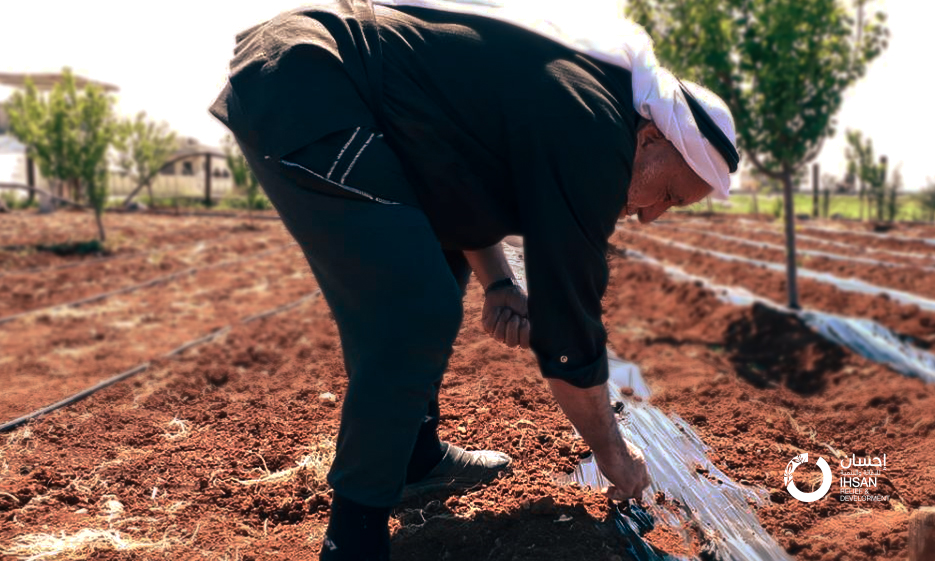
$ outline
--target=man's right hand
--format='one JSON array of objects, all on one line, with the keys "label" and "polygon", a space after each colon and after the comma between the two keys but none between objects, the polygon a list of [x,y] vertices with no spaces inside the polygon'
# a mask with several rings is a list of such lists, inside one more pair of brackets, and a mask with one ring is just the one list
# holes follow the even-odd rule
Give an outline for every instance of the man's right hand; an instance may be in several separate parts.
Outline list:
[{"label": "man's right hand", "polygon": [[585,388],[579,388],[561,380],[549,378],[548,382],[553,394],[563,411],[591,448],[599,468],[612,485],[607,491],[607,496],[615,501],[641,497],[643,491],[650,483],[650,478],[645,460],[641,452],[622,437],[613,410],[610,405],[608,392],[606,384]]},{"label": "man's right hand", "polygon": [[496,340],[511,347],[529,348],[530,326],[528,319],[527,294],[516,285],[495,290],[486,295],[482,313],[482,323],[486,332]]},{"label": "man's right hand", "polygon": [[640,499],[645,488],[650,485],[651,481],[646,462],[642,452],[627,440],[621,438],[622,446],[616,446],[615,449],[604,451],[600,454],[594,453],[595,459],[602,473],[613,484],[605,491],[608,498],[616,500]]}]

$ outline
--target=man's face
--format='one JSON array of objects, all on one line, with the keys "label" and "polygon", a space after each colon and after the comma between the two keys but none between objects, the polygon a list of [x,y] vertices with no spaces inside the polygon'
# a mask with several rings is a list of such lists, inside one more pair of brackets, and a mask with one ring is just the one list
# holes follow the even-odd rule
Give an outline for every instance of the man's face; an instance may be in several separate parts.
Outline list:
[{"label": "man's face", "polygon": [[691,169],[678,151],[661,133],[651,121],[641,127],[637,133],[637,146],[625,215],[636,214],[641,223],[648,224],[660,216],[672,206],[687,206],[701,201],[712,192],[712,188]]}]

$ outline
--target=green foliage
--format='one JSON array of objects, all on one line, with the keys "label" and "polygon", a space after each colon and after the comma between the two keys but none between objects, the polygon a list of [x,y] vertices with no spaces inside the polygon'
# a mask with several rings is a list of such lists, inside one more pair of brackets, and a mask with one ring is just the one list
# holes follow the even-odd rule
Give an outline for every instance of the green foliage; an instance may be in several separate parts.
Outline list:
[{"label": "green foliage", "polygon": [[229,196],[222,198],[218,207],[222,208],[241,210],[269,210],[273,208],[272,204],[266,196],[262,193],[258,193],[257,197],[251,200],[245,197],[233,196]]},{"label": "green foliage", "polygon": [[9,210],[16,210],[25,209],[37,206],[36,200],[31,198],[18,196],[14,191],[4,190],[0,192],[0,198]]},{"label": "green foliage", "polygon": [[[169,158],[178,148],[177,136],[165,122],[158,123],[148,120],[145,112],[139,112],[134,119],[123,119],[119,125],[119,133],[116,144],[119,151],[118,162],[121,168],[135,180],[136,188],[128,198],[127,203],[143,186],[150,186]],[[150,205],[154,202],[150,190]]]},{"label": "green foliage", "polygon": [[887,201],[886,205],[887,221],[894,222],[899,212],[900,206],[898,199],[898,194],[903,186],[903,180],[900,166],[897,167],[892,174],[892,178],[887,187]]},{"label": "green foliage", "polygon": [[775,198],[773,201],[772,212],[773,216],[777,219],[782,218],[784,209],[784,203],[782,198]]},{"label": "green foliage", "polygon": [[249,166],[234,139],[229,135],[223,139],[222,143],[227,165],[230,172],[235,188],[243,192],[246,199],[246,207],[250,212],[252,221],[252,210],[261,209],[267,208],[268,200],[264,202],[260,199],[266,199],[261,191],[259,182]]},{"label": "green foliage", "polygon": [[860,185],[859,192],[862,198],[865,196],[876,203],[878,220],[883,220],[886,195],[886,161],[884,157],[878,162],[875,156],[872,139],[868,138],[864,139],[863,134],[859,131],[848,130],[846,134],[847,146],[845,153],[850,172],[853,167],[853,172]]},{"label": "green foliage", "polygon": [[48,178],[62,183],[80,187],[94,209],[101,240],[105,237],[101,216],[108,196],[107,181],[107,154],[117,136],[117,122],[113,111],[114,99],[97,86],[89,85],[79,92],[71,70],[64,68],[61,83],[56,84],[49,94],[41,94],[31,81],[27,81],[25,92],[15,93],[6,108],[10,118],[10,130],[27,148],[27,154],[35,160],[42,174]]},{"label": "green foliage", "polygon": [[659,60],[680,76],[701,83],[722,97],[732,109],[741,146],[759,171],[774,178],[787,177],[816,157],[824,139],[834,133],[834,117],[841,105],[843,92],[865,73],[867,64],[879,55],[887,44],[888,32],[883,14],[879,13],[863,26],[859,40],[853,36],[854,20],[838,0],[630,0],[628,13],[654,37]]},{"label": "green foliage", "polygon": [[916,195],[916,199],[923,210],[927,218],[930,222],[935,221],[935,183],[930,179],[928,185],[924,188]]}]

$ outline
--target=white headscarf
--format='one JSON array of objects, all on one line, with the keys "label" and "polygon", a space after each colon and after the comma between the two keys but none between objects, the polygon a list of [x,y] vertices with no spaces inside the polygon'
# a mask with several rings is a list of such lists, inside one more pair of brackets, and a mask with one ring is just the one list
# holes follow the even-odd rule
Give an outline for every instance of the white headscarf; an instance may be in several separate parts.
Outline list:
[{"label": "white headscarf", "polygon": [[[645,118],[652,120],[662,133],[678,150],[692,169],[713,188],[712,197],[727,200],[730,183],[728,163],[718,150],[701,133],[678,81],[670,72],[660,66],[654,53],[651,39],[643,28],[623,15],[623,2],[619,0],[576,0],[569,2],[550,0],[372,0],[375,5],[419,7],[482,16],[510,23],[549,38],[571,49],[607,63],[629,70],[632,74],[634,108]],[[736,135],[731,114],[725,103],[712,92],[695,83],[683,82],[685,86],[735,147]]]}]

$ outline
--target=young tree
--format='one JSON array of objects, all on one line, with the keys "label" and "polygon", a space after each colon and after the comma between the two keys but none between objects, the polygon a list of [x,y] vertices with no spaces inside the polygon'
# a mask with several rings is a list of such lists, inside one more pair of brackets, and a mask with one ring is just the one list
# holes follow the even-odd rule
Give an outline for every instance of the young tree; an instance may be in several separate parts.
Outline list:
[{"label": "young tree", "polygon": [[657,56],[678,75],[707,86],[724,99],[733,111],[740,147],[759,172],[782,182],[785,194],[789,307],[798,308],[795,265],[793,190],[793,177],[818,155],[825,138],[834,133],[834,117],[841,105],[843,92],[864,74],[867,65],[885,49],[888,35],[883,13],[860,25],[860,37],[853,37],[854,21],[839,0],[629,0],[628,11],[655,38]]},{"label": "young tree", "polygon": [[116,120],[113,113],[114,99],[100,88],[91,84],[79,92],[72,71],[66,67],[62,73],[62,80],[47,94],[41,94],[31,81],[27,81],[25,92],[16,92],[7,105],[11,131],[27,148],[28,156],[36,161],[43,175],[61,185],[69,185],[73,197],[80,198],[82,191],[94,209],[101,242],[106,238],[101,216],[107,199],[107,154],[114,141],[116,133]]},{"label": "young tree", "polygon": [[890,223],[894,222],[899,211],[900,206],[898,201],[899,193],[903,186],[903,180],[901,171],[901,167],[897,166],[893,173],[887,189],[887,218]]},{"label": "young tree", "polygon": [[861,131],[847,130],[846,137],[848,145],[845,154],[850,166],[852,165],[860,182],[861,210],[861,218],[863,218],[863,202],[866,197],[868,209],[867,216],[871,216],[874,206],[876,209],[876,220],[881,221],[885,220],[887,205],[887,193],[888,189],[886,179],[888,163],[886,157],[882,156],[877,160],[874,153],[872,139],[864,139]]},{"label": "young tree", "polygon": [[153,182],[171,155],[177,150],[178,144],[176,135],[165,122],[158,123],[148,120],[145,112],[139,112],[135,118],[121,121],[118,145],[120,166],[134,179],[137,187],[124,199],[123,206],[128,205],[137,194],[145,187],[148,191],[151,207],[154,200],[152,189]]},{"label": "young tree", "polygon": [[834,175],[825,173],[821,175],[820,185],[822,193],[822,217],[826,219],[830,217],[830,201],[832,193],[838,189],[839,185],[838,180]]},{"label": "young tree", "polygon": [[247,163],[238,146],[231,136],[227,135],[222,142],[225,159],[235,187],[245,194],[251,228],[254,226],[253,211],[258,208],[261,195],[259,182]]},{"label": "young tree", "polygon": [[927,185],[915,196],[920,205],[925,211],[928,218],[929,222],[935,222],[935,181],[929,179]]}]

